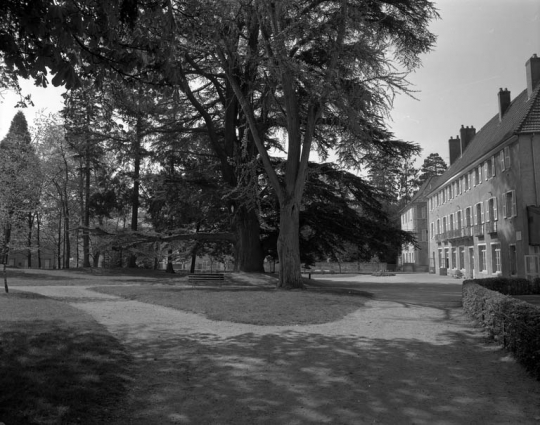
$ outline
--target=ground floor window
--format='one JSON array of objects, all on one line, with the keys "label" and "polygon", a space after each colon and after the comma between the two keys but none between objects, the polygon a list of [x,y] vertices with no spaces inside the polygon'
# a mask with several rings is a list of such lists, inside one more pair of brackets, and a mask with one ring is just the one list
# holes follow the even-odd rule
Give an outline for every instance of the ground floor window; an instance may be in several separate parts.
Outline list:
[{"label": "ground floor window", "polygon": [[444,260],[443,255],[443,250],[441,249],[438,250],[439,256],[439,268],[445,268]]},{"label": "ground floor window", "polygon": [[517,256],[516,245],[510,245],[509,248],[509,253],[510,273],[512,275],[516,275],[517,273]]},{"label": "ground floor window", "polygon": [[491,245],[492,257],[492,272],[494,273],[501,272],[501,251],[500,244],[496,243],[498,244],[493,244]]},{"label": "ground floor window", "polygon": [[479,262],[479,271],[486,271],[487,269],[487,263],[486,246],[484,245],[480,245],[478,246]]},{"label": "ground floor window", "polygon": [[459,262],[461,269],[464,269],[465,267],[465,247],[459,247]]},{"label": "ground floor window", "polygon": [[457,259],[457,248],[452,248],[452,258],[451,256],[452,262],[452,268],[456,269],[458,268]]}]

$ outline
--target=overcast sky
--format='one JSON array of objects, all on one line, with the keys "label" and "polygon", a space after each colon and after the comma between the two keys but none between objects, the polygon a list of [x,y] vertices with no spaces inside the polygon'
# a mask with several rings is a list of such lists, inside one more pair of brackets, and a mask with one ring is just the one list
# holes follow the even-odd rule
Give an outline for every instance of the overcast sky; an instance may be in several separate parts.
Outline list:
[{"label": "overcast sky", "polygon": [[[498,112],[497,95],[499,88],[509,88],[513,99],[526,88],[525,63],[534,53],[540,54],[540,0],[441,0],[436,2],[442,19],[433,22],[430,29],[439,37],[434,51],[422,57],[423,66],[408,78],[415,86],[417,101],[406,96],[399,96],[395,101],[392,119],[389,123],[397,138],[418,143],[423,149],[421,160],[436,151],[448,162],[448,138],[457,136],[461,125],[474,126],[478,130]],[[23,85],[26,91],[31,90],[36,107],[26,109],[25,113],[30,126],[38,109],[57,111],[62,105],[60,94],[64,91],[58,88],[38,89],[26,81]],[[15,113],[16,97],[7,94],[0,105],[0,138],[4,136]]]}]

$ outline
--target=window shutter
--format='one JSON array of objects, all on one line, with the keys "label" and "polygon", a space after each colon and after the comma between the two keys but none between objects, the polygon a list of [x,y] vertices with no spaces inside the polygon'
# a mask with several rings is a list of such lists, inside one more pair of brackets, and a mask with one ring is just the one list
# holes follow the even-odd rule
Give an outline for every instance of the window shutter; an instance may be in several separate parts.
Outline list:
[{"label": "window shutter", "polygon": [[506,193],[503,193],[502,197],[503,215],[504,218],[507,218],[507,212],[506,197]]},{"label": "window shutter", "polygon": [[488,172],[488,164],[487,160],[484,164],[484,179],[487,180],[488,180],[489,177]]},{"label": "window shutter", "polygon": [[484,212],[485,222],[489,222],[491,217],[490,218],[489,200],[486,200],[484,203]]},{"label": "window shutter", "polygon": [[476,212],[476,208],[474,206],[472,209],[472,223],[474,226],[477,222]]},{"label": "window shutter", "polygon": [[500,155],[501,170],[504,171],[505,169],[505,164],[504,153],[504,149],[500,151],[499,157]]},{"label": "window shutter", "polygon": [[493,203],[493,220],[498,220],[497,205],[497,199],[495,196],[493,199],[492,197]]},{"label": "window shutter", "polygon": [[495,164],[496,165],[495,157],[494,155],[491,159],[492,164],[492,168],[491,177],[494,177],[496,174],[496,168]]},{"label": "window shutter", "polygon": [[512,212],[511,210],[512,216],[517,216],[517,207],[515,191],[512,191],[512,199],[511,197],[512,203]]}]

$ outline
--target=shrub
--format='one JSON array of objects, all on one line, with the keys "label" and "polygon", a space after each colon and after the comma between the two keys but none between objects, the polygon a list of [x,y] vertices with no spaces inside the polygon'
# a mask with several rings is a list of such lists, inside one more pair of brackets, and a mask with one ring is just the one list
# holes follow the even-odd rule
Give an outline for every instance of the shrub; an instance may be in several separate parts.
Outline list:
[{"label": "shrub", "polygon": [[490,290],[496,291],[502,294],[509,295],[527,295],[540,294],[540,279],[538,278],[531,282],[532,281],[523,278],[492,277],[494,278],[476,279],[474,282]]},{"label": "shrub", "polygon": [[[468,314],[485,326],[490,335],[510,351],[532,376],[540,381],[540,307],[504,295],[489,289],[484,284],[487,279],[480,280],[468,280],[463,283],[463,307]],[[493,286],[506,286],[503,284],[497,283]]]}]

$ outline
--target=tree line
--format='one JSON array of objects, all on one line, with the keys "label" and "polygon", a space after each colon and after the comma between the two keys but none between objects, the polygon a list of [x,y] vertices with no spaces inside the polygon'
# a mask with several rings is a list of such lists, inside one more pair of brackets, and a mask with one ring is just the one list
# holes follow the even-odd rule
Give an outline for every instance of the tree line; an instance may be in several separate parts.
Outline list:
[{"label": "tree line", "polygon": [[[383,160],[408,161],[420,152],[418,145],[396,139],[384,124],[395,95],[410,91],[405,75],[420,65],[420,56],[432,49],[436,38],[428,29],[429,22],[439,15],[430,1],[294,1],[290,0],[176,1],[136,0],[113,2],[80,0],[64,1],[39,0],[29,8],[14,1],[1,5],[0,29],[3,38],[0,76],[3,86],[18,89],[16,77],[33,78],[38,84],[47,85],[47,72],[53,72],[52,84],[67,87],[62,122],[63,179],[57,176],[57,195],[63,205],[63,234],[71,235],[74,211],[78,209],[82,246],[82,265],[90,265],[92,238],[99,237],[127,255],[129,265],[135,266],[142,252],[167,242],[170,249],[188,237],[195,239],[194,250],[213,242],[222,254],[232,249],[238,270],[260,271],[266,254],[280,259],[280,288],[301,287],[300,264],[318,256],[338,255],[347,243],[355,245],[360,256],[384,255],[390,247],[413,241],[393,221],[383,203],[393,201],[382,183],[366,177],[367,171],[385,178],[377,170]],[[317,164],[309,160],[314,151],[322,161]],[[71,250],[68,235],[63,249]],[[116,218],[117,228],[106,227]]]}]

